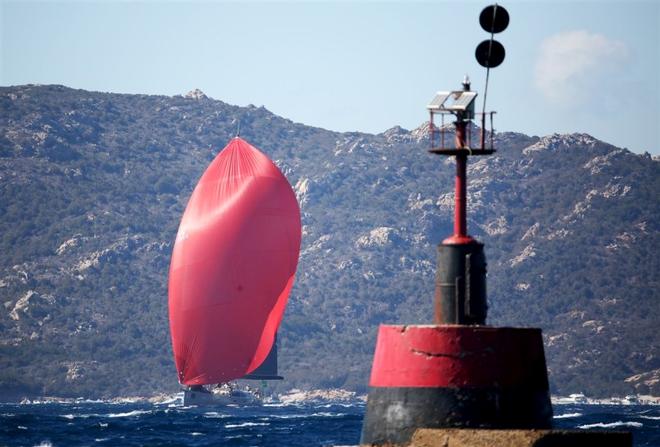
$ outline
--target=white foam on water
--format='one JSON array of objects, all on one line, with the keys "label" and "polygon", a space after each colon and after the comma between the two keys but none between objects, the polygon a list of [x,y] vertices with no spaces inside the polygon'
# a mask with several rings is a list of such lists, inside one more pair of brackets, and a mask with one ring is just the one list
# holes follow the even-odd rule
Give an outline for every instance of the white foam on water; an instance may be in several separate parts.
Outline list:
[{"label": "white foam on water", "polygon": [[24,405],[32,405],[55,404],[87,404],[92,403],[96,404],[103,403],[111,403],[113,402],[96,399],[88,399],[80,397],[76,398],[68,398],[48,397],[44,397],[40,399],[29,400],[31,399],[25,399],[19,404]]},{"label": "white foam on water", "polygon": [[65,414],[59,416],[69,420],[73,420],[75,418],[80,418],[84,419],[92,417],[102,417],[102,415],[96,414]]},{"label": "white foam on water", "polygon": [[101,422],[100,421],[99,426],[105,428],[103,427],[108,427],[108,423],[105,423]]},{"label": "white foam on water", "polygon": [[584,415],[581,413],[565,413],[567,414],[562,414],[553,416],[554,419],[558,419],[573,418],[580,417]]},{"label": "white foam on water", "polygon": [[158,402],[155,402],[154,405],[163,405],[182,404],[182,399],[179,397],[175,397],[173,398]]},{"label": "white foam on water", "polygon": [[625,422],[621,421],[611,423],[602,423],[588,424],[579,426],[577,427],[581,429],[602,428],[628,427],[640,428],[644,424],[637,422],[633,422],[629,421]]},{"label": "white foam on water", "polygon": [[128,417],[135,416],[143,414],[148,414],[152,412],[149,410],[133,410],[133,411],[122,413],[111,413],[103,416],[111,418],[126,417]]},{"label": "white foam on water", "polygon": [[24,430],[28,430],[28,428],[24,426],[19,425],[18,427],[17,425],[17,429]]},{"label": "white foam on water", "polygon": [[155,404],[154,405],[183,406],[183,393],[177,393],[173,395],[162,396],[151,401]]},{"label": "white foam on water", "polygon": [[358,403],[331,403],[323,405],[318,406],[318,408],[329,408],[335,406],[339,406],[345,408],[351,408],[359,406],[363,406],[362,402]]},{"label": "white foam on water", "polygon": [[190,434],[193,436],[204,436],[204,434],[199,432],[191,432]]},{"label": "white foam on water", "polygon": [[20,405],[38,405],[54,403],[72,403],[76,401],[74,399],[58,398],[50,398],[34,399],[30,399],[24,398],[20,403]]},{"label": "white foam on water", "polygon": [[270,418],[277,419],[293,419],[304,418],[308,417],[308,415],[271,415]]},{"label": "white foam on water", "polygon": [[68,402],[66,400],[54,399],[49,398],[43,399],[30,399],[24,398],[26,399],[21,400],[20,405],[38,405],[52,403],[64,403]]},{"label": "white foam on water", "polygon": [[53,447],[53,444],[49,441],[45,440],[40,443],[35,445],[35,447]]},{"label": "white foam on water", "polygon": [[226,423],[225,428],[240,428],[245,427],[262,426],[266,426],[270,425],[270,423],[262,422],[258,423],[250,422],[244,422],[246,423],[234,424],[227,424]]},{"label": "white foam on water", "polygon": [[649,416],[641,415],[638,417],[651,420],[660,420],[660,416]]},{"label": "white foam on water", "polygon": [[269,418],[280,419],[295,419],[315,417],[340,417],[348,415],[345,413],[320,412],[319,412],[308,414],[300,414],[278,415],[270,415]]},{"label": "white foam on water", "polygon": [[102,442],[107,441],[111,438],[95,438],[95,442]]},{"label": "white foam on water", "polygon": [[114,405],[119,404],[152,403],[155,405],[166,405],[179,402],[182,403],[183,397],[183,393],[176,393],[174,394],[167,394],[149,397],[139,396],[132,396],[118,397],[107,399],[90,399],[79,397],[75,398],[45,397],[30,399],[26,398],[21,401],[19,405],[33,405],[56,404],[110,404]]},{"label": "white foam on water", "polygon": [[346,413],[339,413],[323,412],[319,412],[317,413],[313,413],[308,416],[313,417],[339,417],[346,416]]},{"label": "white foam on water", "polygon": [[138,397],[132,396],[134,397],[119,397],[111,399],[107,401],[104,401],[104,403],[117,404],[126,404],[141,403],[146,401],[147,400],[143,397]]},{"label": "white foam on water", "polygon": [[230,415],[216,412],[205,412],[203,416],[206,418],[223,418],[230,417]]}]

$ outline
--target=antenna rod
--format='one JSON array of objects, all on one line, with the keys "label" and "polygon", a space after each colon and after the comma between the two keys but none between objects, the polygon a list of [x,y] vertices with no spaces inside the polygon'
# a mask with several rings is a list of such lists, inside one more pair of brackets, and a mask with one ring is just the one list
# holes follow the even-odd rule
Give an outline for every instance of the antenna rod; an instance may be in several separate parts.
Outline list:
[{"label": "antenna rod", "polygon": [[455,198],[455,208],[454,231],[454,237],[463,238],[467,237],[467,230],[466,207],[467,197],[466,170],[467,158],[466,154],[460,154],[456,156]]},{"label": "antenna rod", "polygon": [[488,90],[488,86],[490,67],[490,61],[492,53],[492,49],[494,36],[495,25],[498,6],[496,2],[493,6],[493,12],[491,24],[491,36],[488,51],[488,60],[485,84],[484,93],[482,113],[481,138],[481,150],[485,149],[485,115],[487,94]]}]

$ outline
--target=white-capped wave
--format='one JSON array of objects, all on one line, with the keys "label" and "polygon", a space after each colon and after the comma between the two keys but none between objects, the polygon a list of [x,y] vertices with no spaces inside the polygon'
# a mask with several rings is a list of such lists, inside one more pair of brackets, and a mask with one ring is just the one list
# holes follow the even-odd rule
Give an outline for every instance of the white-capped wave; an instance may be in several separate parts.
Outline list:
[{"label": "white-capped wave", "polygon": [[553,416],[554,419],[558,419],[573,418],[580,417],[584,415],[581,413],[565,413],[567,414],[562,414]]},{"label": "white-capped wave", "polygon": [[319,412],[308,414],[300,414],[270,415],[269,417],[276,419],[297,419],[315,417],[340,417],[348,415],[346,413]]},{"label": "white-capped wave", "polygon": [[161,394],[149,397],[141,396],[134,396],[116,397],[108,399],[89,399],[81,397],[74,398],[54,397],[44,397],[32,399],[24,398],[19,404],[24,405],[61,404],[124,404],[151,403],[157,405],[165,405],[178,402],[182,402],[183,397],[183,393],[176,393],[174,394]]},{"label": "white-capped wave", "polygon": [[24,430],[28,430],[28,428],[24,426],[20,425],[16,427],[18,428],[16,429]]},{"label": "white-capped wave", "polygon": [[641,415],[638,417],[651,420],[660,420],[660,416],[649,416]]},{"label": "white-capped wave", "polygon": [[198,432],[191,432],[190,434],[193,436],[204,436],[204,433]]},{"label": "white-capped wave", "polygon": [[101,422],[100,421],[99,426],[103,428],[108,427],[108,423],[105,423]]},{"label": "white-capped wave", "polygon": [[33,399],[25,398],[20,401],[20,405],[37,405],[57,403],[75,403],[75,399],[67,398],[37,398]]},{"label": "white-capped wave", "polygon": [[174,398],[162,401],[163,402],[155,402],[154,405],[171,405],[182,404],[182,399],[178,397],[174,397]]},{"label": "white-capped wave", "polygon": [[225,428],[239,428],[243,427],[262,426],[266,426],[270,425],[269,423],[265,422],[261,422],[257,423],[253,422],[244,422],[246,423],[234,424],[227,424],[226,423]]},{"label": "white-capped wave", "polygon": [[[51,403],[60,403],[63,401],[62,400],[56,399],[31,399],[25,398],[20,401],[20,405],[35,405]],[[73,400],[68,400],[69,403]],[[66,399],[62,399],[65,401],[66,401]]]},{"label": "white-capped wave", "polygon": [[364,406],[364,402],[358,401],[360,402],[350,403],[331,403],[317,406],[317,408],[330,408],[332,407],[337,406],[345,408],[351,408],[355,407]]},{"label": "white-capped wave", "polygon": [[95,438],[95,442],[102,442],[107,441],[111,438]]},{"label": "white-capped wave", "polygon": [[107,401],[107,403],[114,404],[127,404],[142,403],[147,401],[147,399],[143,397],[136,396],[133,396],[129,397],[119,397],[113,398]]},{"label": "white-capped wave", "polygon": [[59,416],[69,420],[74,420],[72,419],[77,418],[86,419],[92,417],[103,417],[103,415],[97,414],[64,414]]},{"label": "white-capped wave", "polygon": [[35,447],[53,447],[52,443],[50,441],[46,440],[40,443],[35,445]]},{"label": "white-capped wave", "polygon": [[152,412],[149,410],[133,410],[133,411],[122,413],[111,413],[104,416],[111,418],[126,417],[128,417],[135,416],[143,414],[148,414]]},{"label": "white-capped wave", "polygon": [[151,400],[154,405],[170,405],[174,404],[183,405],[183,393],[178,393],[173,395],[166,395],[160,396],[156,398],[152,398]]},{"label": "white-capped wave", "polygon": [[309,416],[312,417],[339,417],[346,416],[346,413],[342,413],[322,412],[316,412],[318,413],[313,413]]},{"label": "white-capped wave", "polygon": [[230,416],[231,415],[215,412],[205,412],[203,416],[206,418],[225,418]]},{"label": "white-capped wave", "polygon": [[611,423],[602,423],[588,424],[579,426],[577,427],[581,429],[602,428],[628,427],[640,428],[644,425],[638,422],[626,421],[627,422],[619,421]]}]

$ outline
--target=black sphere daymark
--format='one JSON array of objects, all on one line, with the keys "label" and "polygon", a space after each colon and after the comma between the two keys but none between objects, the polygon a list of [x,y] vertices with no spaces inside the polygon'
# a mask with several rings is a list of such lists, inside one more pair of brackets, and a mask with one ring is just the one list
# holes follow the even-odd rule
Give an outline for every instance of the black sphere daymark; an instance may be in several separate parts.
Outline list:
[{"label": "black sphere daymark", "polygon": [[505,50],[502,44],[494,40],[485,40],[476,47],[475,56],[480,65],[487,68],[493,68],[498,66],[505,60]]},{"label": "black sphere daymark", "polygon": [[481,27],[486,31],[492,33],[498,33],[503,31],[508,27],[509,21],[509,15],[506,9],[498,5],[492,5],[483,9],[480,15],[479,20]]}]

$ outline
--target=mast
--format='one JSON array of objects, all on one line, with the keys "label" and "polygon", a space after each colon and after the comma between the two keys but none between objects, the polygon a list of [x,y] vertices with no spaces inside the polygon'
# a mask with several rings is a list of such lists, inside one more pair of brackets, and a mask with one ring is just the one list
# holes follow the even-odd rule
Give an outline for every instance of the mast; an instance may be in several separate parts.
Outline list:
[{"label": "mast", "polygon": [[[475,101],[478,95],[471,88],[470,78],[466,75],[463,80],[461,90],[438,92],[426,109],[430,112],[431,153],[455,158],[454,205],[454,217],[453,234],[443,240],[437,249],[437,267],[435,283],[434,308],[434,324],[485,324],[487,314],[486,289],[486,261],[483,249],[483,244],[469,235],[467,219],[467,169],[468,157],[489,155],[497,152],[492,145],[486,146],[484,137],[480,139],[481,147],[471,148],[472,121],[475,116]],[[436,115],[441,115],[443,123],[446,116],[453,117],[454,148],[445,146],[447,126],[436,129],[434,121]],[[435,147],[435,133],[440,133],[439,145]],[[482,136],[486,129],[481,129]]]}]

